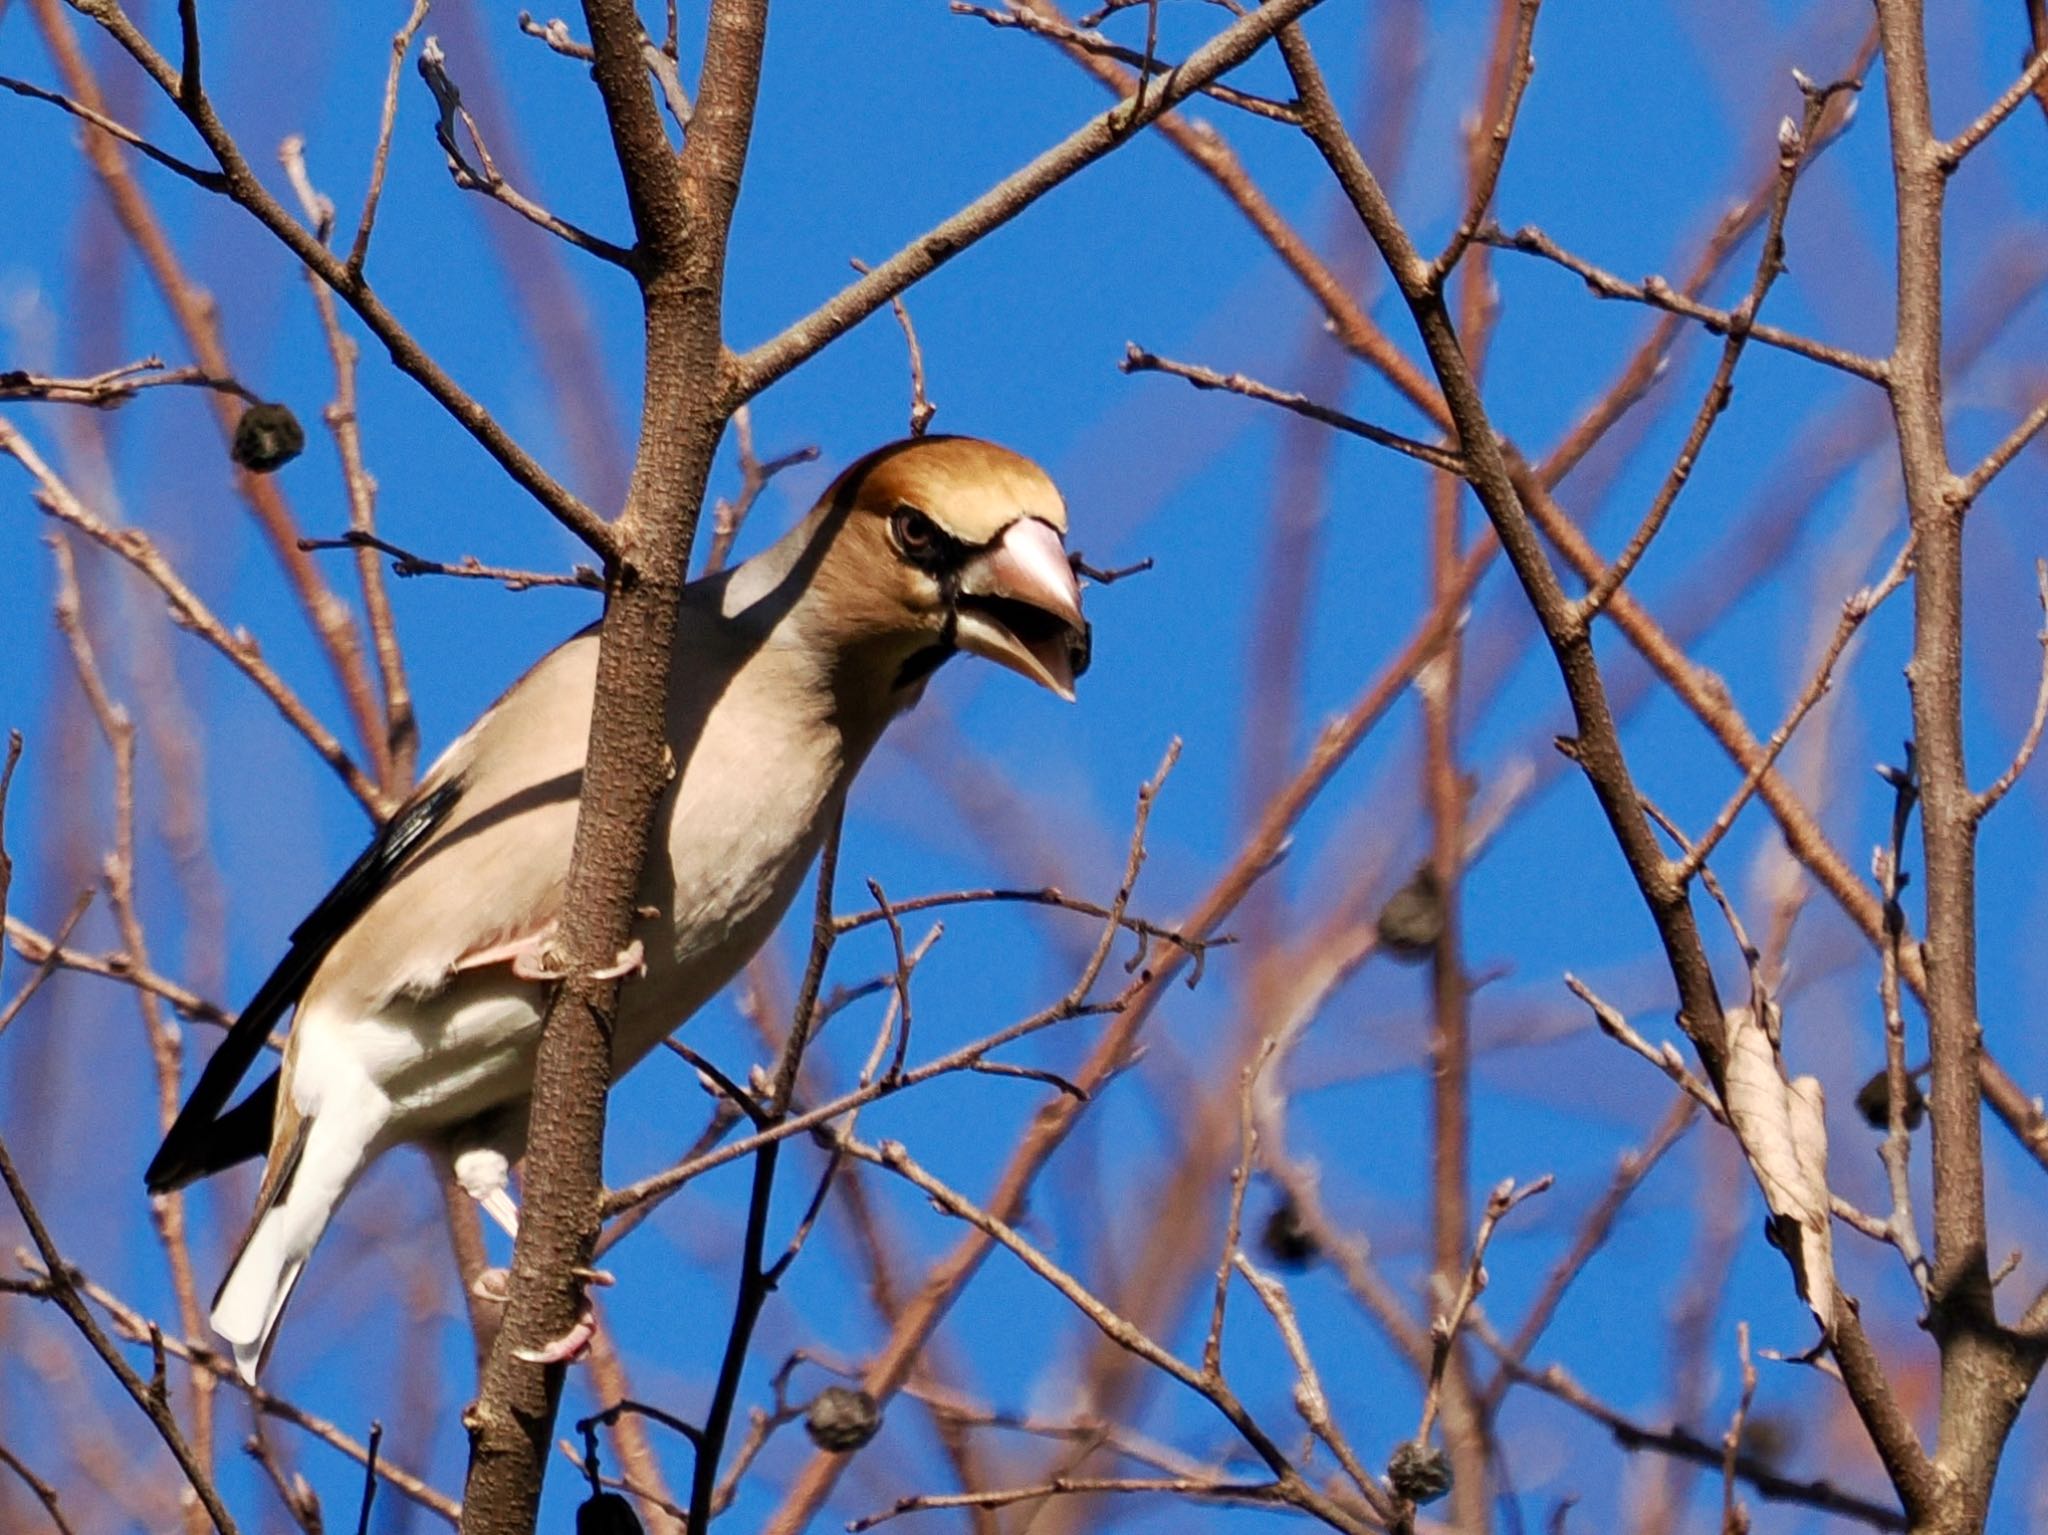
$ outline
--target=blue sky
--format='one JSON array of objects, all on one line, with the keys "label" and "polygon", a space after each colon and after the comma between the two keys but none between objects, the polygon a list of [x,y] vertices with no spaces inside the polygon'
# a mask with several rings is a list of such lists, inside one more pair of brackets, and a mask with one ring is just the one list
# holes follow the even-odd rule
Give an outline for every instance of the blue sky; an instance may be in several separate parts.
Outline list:
[{"label": "blue sky", "polygon": [[[1334,376],[1318,316],[1242,218],[1166,144],[1144,137],[921,284],[910,296],[942,429],[996,437],[1042,460],[1067,490],[1076,544],[1098,563],[1156,559],[1157,568],[1090,597],[1097,658],[1077,707],[1026,690],[1015,678],[952,667],[855,795],[842,903],[869,874],[893,894],[1055,876],[1106,893],[1120,863],[1135,789],[1173,736],[1185,755],[1160,800],[1139,906],[1182,910],[1239,845],[1247,704],[1270,684],[1249,662],[1277,483],[1309,448],[1273,411],[1115,368],[1126,342],[1289,387]],[[1648,923],[1588,794],[1550,755],[1562,693],[1502,571],[1475,603],[1464,757],[1483,794],[1528,764],[1545,776],[1472,874],[1468,908],[1479,1039],[1474,1185],[1556,1173],[1494,1247],[1488,1306],[1511,1322],[1669,1093],[1586,1024],[1559,976],[1587,976],[1656,1038],[1673,1032]],[[1041,43],[951,15],[933,0],[789,1],[774,12],[759,119],[730,259],[729,335],[744,346],[771,335],[1102,104],[1099,89]],[[1868,8],[1739,0],[1604,7],[1552,0],[1499,200],[1504,224],[1538,225],[1623,276],[1676,278],[1724,208],[1770,165],[1790,67],[1826,78],[1855,50]],[[1900,502],[1880,400],[1866,385],[1757,347],[1669,529],[1632,583],[1674,627],[1698,614],[1694,655],[1725,678],[1759,734],[1799,690],[1813,637],[1900,538]],[[369,272],[381,295],[463,384],[555,472],[602,507],[617,494],[637,413],[638,309],[630,284],[456,189],[432,143],[430,101],[409,68]],[[210,866],[180,876],[159,831],[145,849],[142,894],[161,966],[234,1005],[366,834],[353,802],[241,678],[169,628],[146,592],[104,571],[91,585],[120,689],[168,662],[196,731]],[[155,1138],[133,1005],[122,993],[74,980],[51,989],[0,1044],[0,1123],[78,1260],[152,1310],[168,1303],[139,1169]],[[1762,1212],[1714,1134],[1696,1129],[1638,1195],[1537,1357],[1564,1361],[1591,1390],[1650,1422],[1670,1411],[1666,1317],[1698,1256],[1697,1226],[1740,1200],[1743,1242],[1707,1351],[1717,1434],[1733,1401],[1734,1326],[1750,1321],[1760,1345],[1796,1352],[1810,1340],[1781,1260],[1755,1238]],[[7,408],[96,503],[149,531],[326,718],[343,716],[305,625],[224,472],[202,403],[171,390],[87,422],[50,408]],[[156,351],[184,361],[175,328],[132,260],[119,252],[69,124],[39,106],[0,100],[0,364],[80,374]],[[1331,1001],[1296,1061],[1296,1138],[1334,1206],[1414,1295],[1427,1237],[1423,973],[1376,963]],[[395,6],[204,6],[208,68],[224,117],[279,190],[273,146],[301,133],[319,185],[352,222],[373,140]],[[1185,1086],[1206,1076],[1244,1020],[1243,959],[1226,955],[1148,1031],[1152,1055],[1102,1101],[1040,1187],[1031,1233],[1098,1280],[1128,1259],[1173,1153]],[[1293,740],[1296,761],[1412,628],[1426,586],[1427,476],[1362,442],[1331,446]],[[2041,114],[2021,112],[1956,180],[1950,202],[1950,337],[1997,336],[1953,386],[1952,439],[1960,462],[1993,442],[2041,387]],[[417,1426],[401,1295],[378,1235],[431,1217],[424,1178],[395,1156],[355,1196],[308,1279],[273,1362],[281,1392],[359,1433],[371,1417]],[[147,166],[138,173],[194,275],[217,299],[238,375],[292,405],[314,441],[279,477],[307,533],[347,520],[334,454],[317,418],[333,383],[304,281],[271,237],[231,207]],[[70,827],[104,825],[104,777],[59,753],[45,530],[13,465],[0,475],[0,719],[29,737],[9,843],[22,858],[12,909],[48,927],[71,895]],[[365,346],[361,418],[386,536],[438,557],[563,568],[570,540],[409,382]],[[429,24],[502,164],[542,201],[615,240],[627,224],[594,91],[578,66],[518,35],[508,7],[438,6]],[[1470,108],[1494,8],[1329,0],[1310,29],[1340,98],[1362,123],[1391,89],[1381,40],[1410,18],[1426,33],[1394,192],[1425,248],[1448,233],[1460,206],[1459,122]],[[612,1313],[638,1394],[694,1415],[724,1334],[745,1177],[707,1179],[619,1252]],[[1881,92],[1800,187],[1769,318],[1874,353],[1888,345],[1890,203]],[[1572,277],[1505,253],[1501,321],[1486,373],[1496,423],[1532,452],[1598,396],[1647,322]],[[400,580],[392,585],[430,754],[546,647],[596,615],[591,594]],[[2033,697],[2042,458],[2022,459],[1984,501],[1971,526],[1971,764],[1988,781],[2009,754]],[[838,464],[903,430],[902,338],[885,314],[776,386],[756,405],[763,453],[816,444],[764,497],[741,548],[758,547],[808,505]],[[1398,878],[1425,845],[1407,699],[1305,819],[1278,872],[1276,921],[1305,929],[1363,869]],[[1880,1057],[1874,966],[1817,896],[1791,947],[1788,1054],[1828,1086],[1838,1191],[1875,1205],[1882,1188],[1874,1141],[1847,1106]],[[1895,758],[1906,726],[1907,600],[1898,597],[1869,624],[1846,682],[1793,750],[1792,768],[1857,869],[1887,812],[1869,762]],[[962,913],[919,977],[919,1032],[926,1050],[976,1037],[1055,993],[1076,935],[1055,922]],[[1985,1028],[2003,1062],[2030,1088],[2048,1079],[2032,1024],[2041,783],[2032,778],[1991,823],[1983,847]],[[1055,1407],[1088,1338],[1058,1298],[999,1255],[954,1314],[951,1348],[985,1400]],[[1568,1492],[1579,1528],[1607,1528],[1649,1471],[1560,1409],[1517,1397],[1502,1421],[1528,1526]],[[982,1193],[1036,1104],[1035,1086],[992,1079],[949,1083],[876,1110],[862,1126]],[[1415,1390],[1324,1269],[1293,1281],[1323,1373],[1368,1459],[1413,1430]],[[1607,549],[1618,547],[1667,467],[1713,361],[1690,337],[1648,406],[1636,448],[1588,463],[1563,497]],[[847,1247],[825,1229],[763,1322],[749,1402],[789,1346],[859,1355],[876,1335]],[[1654,691],[1627,715],[1626,743],[1647,793],[1702,826],[1734,784],[1727,762],[1677,703]],[[1269,197],[1321,250],[1359,271],[1357,237],[1305,140],[1209,107]],[[1952,132],[2009,81],[2022,47],[2020,6],[1947,8],[1932,37],[1937,125]],[[620,1181],[660,1165],[696,1132],[704,1103],[676,1063],[652,1060],[616,1097],[607,1169]],[[1830,1382],[1787,1365],[1766,1368],[1759,1408],[1796,1427],[1789,1466],[1877,1490]],[[450,1318],[432,1334],[441,1367],[438,1427],[390,1448],[458,1490],[469,1356],[438,1246],[422,1281]],[[944,1481],[927,1429],[899,1407],[888,1460],[849,1473],[832,1519]],[[1889,1256],[1837,1240],[1886,1353],[1925,1372],[1931,1354]],[[1292,1433],[1285,1360],[1248,1295],[1233,1313],[1232,1368],[1250,1405]],[[2039,1174],[1993,1125],[1993,1248],[2038,1230]],[[1759,919],[1774,836],[1753,809],[1715,861]],[[906,1274],[959,1232],[902,1190],[871,1182],[900,1235]],[[1169,1386],[1140,1410],[1147,1429],[1200,1454],[1222,1445],[1221,1424]],[[2044,1445],[2035,1416],[2021,1421],[1998,1506],[1999,1529],[2025,1527]],[[109,49],[94,53],[124,117],[187,154],[198,152]],[[243,1219],[247,1188],[195,1200],[203,1284]],[[229,1406],[224,1484],[256,1528],[277,1527]],[[1336,368],[1343,407],[1403,431],[1423,424],[1362,370]],[[27,9],[0,11],[0,71],[52,82]],[[594,371],[577,379],[579,432],[546,359],[549,336],[593,339]],[[1190,0],[1161,7],[1162,52],[1187,52],[1222,15]],[[730,1071],[753,1059],[729,1005],[691,1028]],[[356,1477],[316,1444],[299,1462],[339,1518]],[[778,1443],[733,1518],[769,1509],[801,1446]],[[866,1049],[871,1011],[827,1040],[842,1076]],[[854,979],[883,962],[877,935],[848,943],[834,975]],[[1115,1512],[1135,1529],[1186,1527],[1183,1510],[1136,1503]],[[1285,94],[1277,60],[1262,56],[1236,83]],[[1366,289],[1374,314],[1413,351],[1398,305]],[[1073,1062],[1086,1033],[1034,1047],[1037,1063]],[[563,1528],[573,1479],[558,1476],[543,1527]],[[1601,640],[1619,695],[1633,665],[1612,634]],[[31,1386],[0,1386],[0,1414],[18,1424]],[[1814,1516],[1772,1507],[1770,1529],[1823,1528]],[[1720,286],[1733,297],[1755,259],[1745,247]],[[793,1222],[808,1184],[786,1178],[781,1218]],[[2043,1255],[2028,1251],[2012,1286],[2039,1285]]]}]

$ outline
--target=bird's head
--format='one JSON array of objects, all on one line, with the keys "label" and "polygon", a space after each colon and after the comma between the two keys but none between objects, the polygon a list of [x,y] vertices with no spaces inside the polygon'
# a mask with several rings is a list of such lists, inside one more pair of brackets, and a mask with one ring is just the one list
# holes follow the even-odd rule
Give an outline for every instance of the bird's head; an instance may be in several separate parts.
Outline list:
[{"label": "bird's head", "polygon": [[819,504],[831,542],[815,573],[842,639],[889,660],[891,689],[915,687],[956,650],[988,657],[1071,701],[1076,680],[1088,667],[1090,635],[1064,542],[1067,512],[1059,492],[1042,468],[1018,454],[982,439],[931,435],[890,444],[863,457],[838,476]]}]

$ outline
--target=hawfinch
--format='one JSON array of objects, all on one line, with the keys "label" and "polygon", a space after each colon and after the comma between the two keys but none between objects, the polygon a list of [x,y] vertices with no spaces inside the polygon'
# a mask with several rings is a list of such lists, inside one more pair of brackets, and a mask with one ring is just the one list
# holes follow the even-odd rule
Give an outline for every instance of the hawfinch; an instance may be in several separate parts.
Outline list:
[{"label": "hawfinch", "polygon": [[[168,1191],[268,1150],[253,1222],[215,1299],[210,1320],[252,1382],[291,1291],[335,1209],[368,1164],[396,1143],[423,1143],[446,1158],[460,1184],[501,1224],[516,1229],[506,1174],[524,1151],[537,1044],[549,990],[541,961],[554,933],[570,857],[592,710],[599,638],[593,625],[544,657],[448,748],[382,833],[292,935],[287,953],[216,1051],[145,1175],[151,1192]],[[961,649],[994,660],[1068,699],[1088,660],[1089,633],[1063,538],[1067,513],[1055,485],[1033,462],[984,440],[934,436],[884,446],[845,470],[798,525],[761,555],[685,588],[668,697],[668,737],[676,762],[638,894],[637,940],[645,965],[620,988],[613,1072],[623,1074],[720,990],[762,945],[790,904],[852,779],[891,720],[917,700],[934,671]],[[232,1111],[227,1101],[280,1018],[298,1005],[280,1070]]]}]

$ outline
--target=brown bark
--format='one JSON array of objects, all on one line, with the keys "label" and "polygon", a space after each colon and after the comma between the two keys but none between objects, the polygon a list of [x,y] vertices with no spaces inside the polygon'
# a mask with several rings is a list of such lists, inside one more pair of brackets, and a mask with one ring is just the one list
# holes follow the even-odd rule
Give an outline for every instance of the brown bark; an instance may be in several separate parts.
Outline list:
[{"label": "brown bark", "polygon": [[575,1326],[600,1224],[601,1156],[618,980],[599,976],[626,947],[656,804],[669,770],[663,706],[679,601],[711,462],[727,418],[721,307],[726,239],[745,161],[766,30],[766,0],[722,0],[711,9],[699,98],[687,145],[679,156],[671,149],[639,51],[640,24],[630,0],[590,0],[586,7],[599,85],[632,212],[645,319],[646,361],[640,440],[625,508],[616,525],[596,686],[607,707],[595,714],[556,958],[565,976],[551,1000],[536,1067],[525,1201],[506,1314],[469,1419],[472,1450],[462,1518],[465,1535],[533,1530],[564,1369],[518,1358]]}]

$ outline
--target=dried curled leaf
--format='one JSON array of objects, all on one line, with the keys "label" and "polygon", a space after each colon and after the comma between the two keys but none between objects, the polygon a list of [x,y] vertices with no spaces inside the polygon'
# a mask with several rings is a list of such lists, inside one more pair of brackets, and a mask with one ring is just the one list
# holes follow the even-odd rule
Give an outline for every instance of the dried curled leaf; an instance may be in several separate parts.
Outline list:
[{"label": "dried curled leaf", "polygon": [[1834,1294],[1824,1097],[1819,1081],[1809,1076],[1788,1080],[1772,1034],[1749,1008],[1729,1008],[1725,1014],[1727,1051],[1726,1098],[1730,1120],[1772,1213],[1771,1236],[1792,1265],[1796,1285],[1825,1332],[1832,1335]]}]

